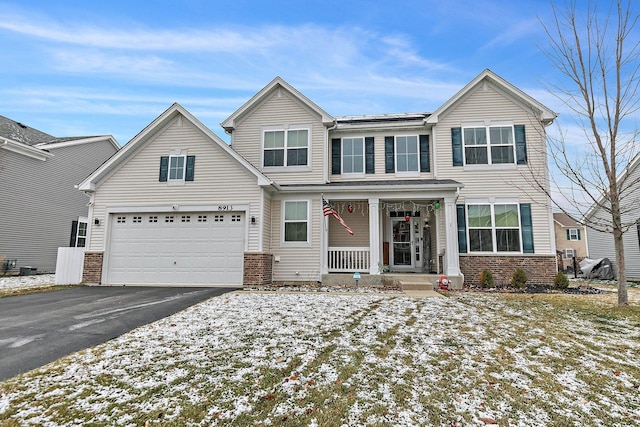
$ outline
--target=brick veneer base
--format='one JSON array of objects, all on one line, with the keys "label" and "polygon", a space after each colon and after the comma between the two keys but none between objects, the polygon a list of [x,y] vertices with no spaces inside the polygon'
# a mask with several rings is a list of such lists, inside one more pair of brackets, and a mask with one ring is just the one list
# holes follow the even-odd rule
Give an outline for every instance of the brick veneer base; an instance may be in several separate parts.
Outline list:
[{"label": "brick veneer base", "polygon": [[84,259],[83,276],[82,281],[83,283],[100,284],[101,282],[103,259],[103,252],[85,252]]},{"label": "brick veneer base", "polygon": [[247,286],[272,285],[272,269],[273,255],[265,253],[244,253],[244,262],[243,285]]},{"label": "brick veneer base", "polygon": [[510,285],[513,274],[517,268],[522,268],[527,274],[527,284],[544,285],[553,285],[554,279],[557,271],[556,256],[477,256],[460,254],[459,258],[461,271],[464,275],[464,284],[467,286],[479,286],[479,274],[485,269],[490,270],[494,277],[496,286],[506,286]]}]

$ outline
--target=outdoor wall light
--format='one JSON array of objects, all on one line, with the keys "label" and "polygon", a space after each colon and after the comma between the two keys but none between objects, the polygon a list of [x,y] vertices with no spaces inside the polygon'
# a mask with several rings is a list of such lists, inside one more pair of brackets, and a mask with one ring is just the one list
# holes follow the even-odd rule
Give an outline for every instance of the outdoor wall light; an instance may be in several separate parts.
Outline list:
[{"label": "outdoor wall light", "polygon": [[94,224],[96,225],[100,225],[100,219],[98,218],[94,218]]},{"label": "outdoor wall light", "polygon": [[251,224],[254,224],[255,226],[256,222],[256,218],[257,217],[253,216],[251,218]]}]

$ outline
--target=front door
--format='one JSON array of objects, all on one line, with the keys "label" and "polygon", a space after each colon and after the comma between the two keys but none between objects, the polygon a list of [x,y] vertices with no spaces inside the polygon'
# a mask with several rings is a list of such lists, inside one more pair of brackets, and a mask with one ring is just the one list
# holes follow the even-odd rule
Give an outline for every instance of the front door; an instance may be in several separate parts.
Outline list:
[{"label": "front door", "polygon": [[421,262],[420,227],[420,218],[410,217],[408,222],[403,216],[398,218],[391,218],[392,232],[391,240],[392,242],[390,254],[390,264],[393,269],[398,270],[414,270],[416,266],[421,267]]}]

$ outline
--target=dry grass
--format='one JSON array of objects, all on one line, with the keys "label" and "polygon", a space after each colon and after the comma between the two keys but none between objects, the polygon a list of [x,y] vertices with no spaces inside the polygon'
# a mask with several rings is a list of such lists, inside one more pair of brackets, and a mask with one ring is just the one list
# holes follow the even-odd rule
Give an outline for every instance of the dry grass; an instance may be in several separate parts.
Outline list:
[{"label": "dry grass", "polygon": [[491,295],[468,293],[449,293],[447,298],[416,299],[386,295],[266,294],[258,295],[237,293],[219,297],[97,347],[60,360],[35,371],[0,384],[0,426],[32,424],[63,425],[276,425],[280,426],[387,425],[481,425],[493,421],[499,425],[539,426],[544,425],[627,426],[640,424],[640,307],[636,305],[622,309],[615,307],[615,296],[529,295]]}]

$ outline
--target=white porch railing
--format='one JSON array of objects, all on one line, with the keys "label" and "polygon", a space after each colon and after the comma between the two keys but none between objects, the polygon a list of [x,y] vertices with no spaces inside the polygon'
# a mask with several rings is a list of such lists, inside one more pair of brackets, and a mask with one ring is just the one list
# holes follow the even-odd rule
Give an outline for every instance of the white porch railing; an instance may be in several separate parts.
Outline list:
[{"label": "white porch railing", "polygon": [[328,272],[368,272],[370,268],[370,252],[369,247],[328,247]]}]

